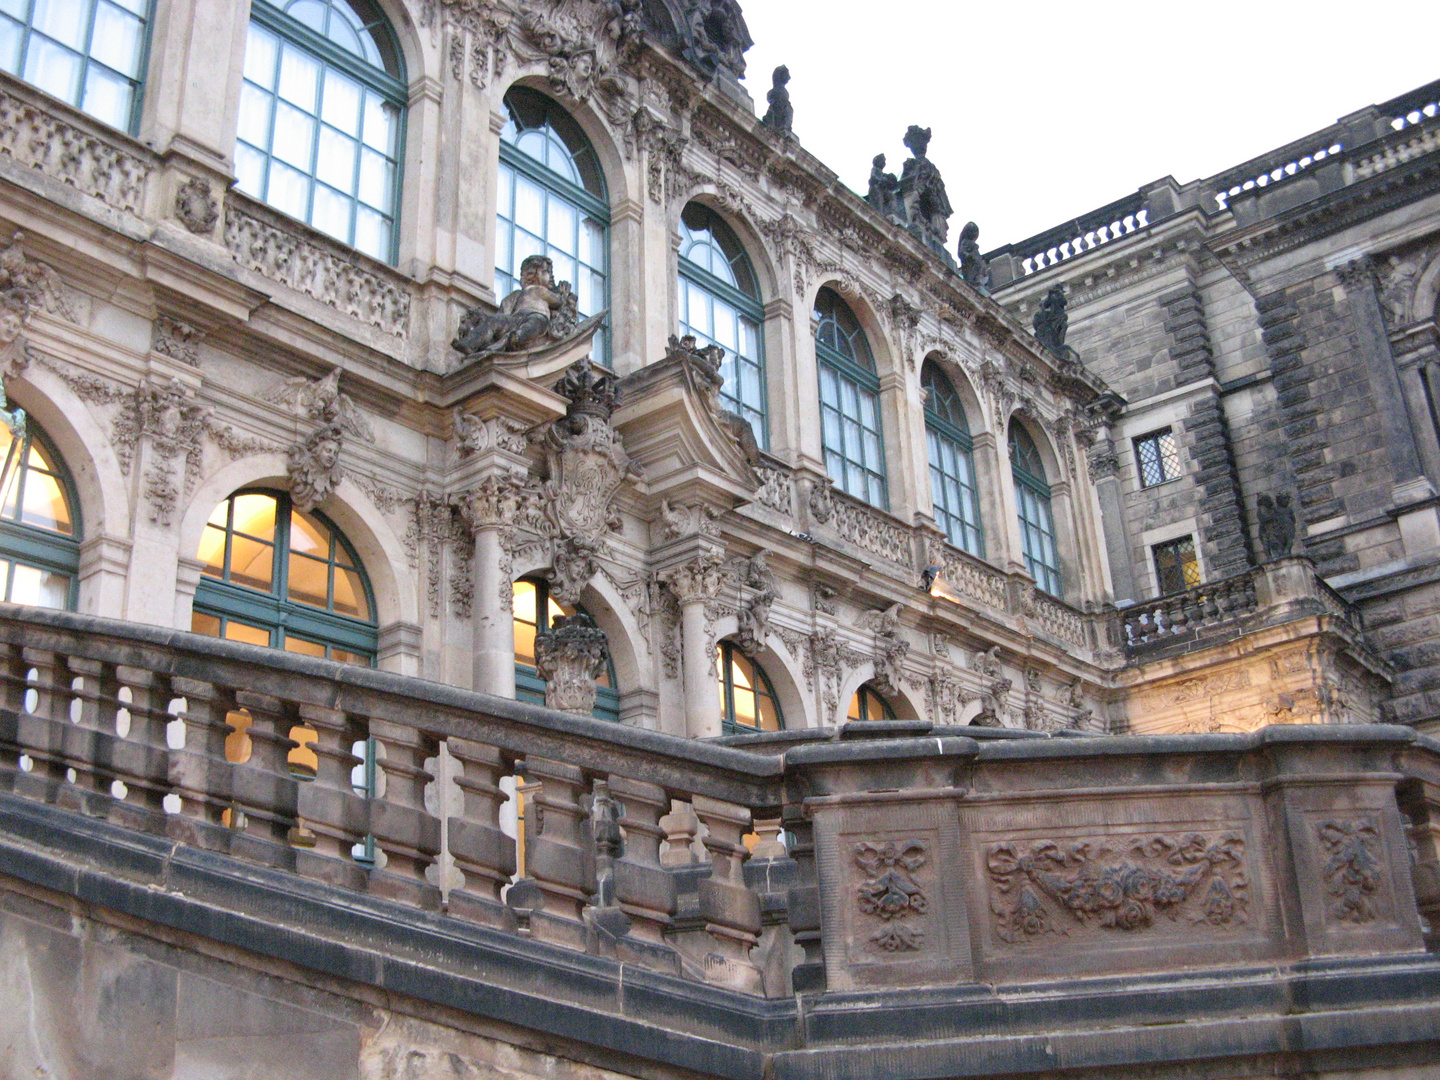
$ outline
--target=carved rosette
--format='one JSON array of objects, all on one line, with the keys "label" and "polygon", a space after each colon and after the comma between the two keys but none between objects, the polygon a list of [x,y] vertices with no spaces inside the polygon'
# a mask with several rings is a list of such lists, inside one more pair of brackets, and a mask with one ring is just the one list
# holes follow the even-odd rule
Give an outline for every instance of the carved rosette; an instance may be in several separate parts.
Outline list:
[{"label": "carved rosette", "polygon": [[550,629],[538,632],[535,639],[535,653],[537,669],[546,682],[546,705],[551,708],[588,715],[593,710],[597,693],[596,679],[605,673],[608,659],[608,649],[604,632],[597,627],[588,615],[557,616]]},{"label": "carved rosette", "polygon": [[1191,836],[1147,835],[1126,838],[1050,839],[999,842],[988,846],[985,863],[991,890],[990,906],[997,938],[1009,944],[1021,944],[1047,934],[1067,935],[1081,930],[1145,933],[1161,922],[1228,930],[1247,921],[1249,879],[1243,838],[1232,834]]},{"label": "carved rosette", "polygon": [[866,947],[886,953],[918,952],[924,945],[924,930],[905,921],[925,914],[929,906],[928,897],[912,875],[929,860],[925,844],[915,839],[886,841],[882,843],[860,842],[854,848],[854,860],[869,876],[856,886],[856,904],[861,913],[878,919],[884,924],[869,935]]}]

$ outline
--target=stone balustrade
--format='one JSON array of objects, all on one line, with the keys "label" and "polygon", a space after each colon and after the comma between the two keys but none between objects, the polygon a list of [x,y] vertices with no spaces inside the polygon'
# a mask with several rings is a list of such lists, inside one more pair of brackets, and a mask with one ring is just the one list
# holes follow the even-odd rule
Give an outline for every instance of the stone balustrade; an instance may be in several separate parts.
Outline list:
[{"label": "stone balustrade", "polygon": [[[1058,993],[1124,995],[1126,983],[1237,966],[1273,972],[1304,958],[1308,979],[1328,965],[1378,965],[1385,980],[1425,966],[1425,913],[1436,911],[1440,744],[1404,727],[1278,726],[1245,735],[1093,737],[888,723],[794,734],[782,751],[680,739],[393,675],[163,629],[6,605],[0,611],[0,850],[7,874],[63,891],[104,876],[106,905],[222,935],[234,917],[305,926],[316,943],[295,961],[325,966],[332,921],[346,937],[346,977],[386,979],[448,933],[459,948],[535,958],[526,981],[559,979],[551,995],[581,994],[614,963],[647,994],[687,1001],[703,989],[708,1010],[749,1017],[762,997],[783,1029],[794,992],[819,992],[815,1045],[826,1044],[831,1005],[856,992],[887,1016],[925,987],[982,989],[1048,980]],[[522,831],[504,824],[514,776],[523,778]],[[84,853],[84,872],[66,873],[72,842]],[[1187,997],[1187,1015],[1228,1006]],[[245,948],[265,948],[263,928],[250,927]],[[368,975],[364,941],[385,952]]]}]

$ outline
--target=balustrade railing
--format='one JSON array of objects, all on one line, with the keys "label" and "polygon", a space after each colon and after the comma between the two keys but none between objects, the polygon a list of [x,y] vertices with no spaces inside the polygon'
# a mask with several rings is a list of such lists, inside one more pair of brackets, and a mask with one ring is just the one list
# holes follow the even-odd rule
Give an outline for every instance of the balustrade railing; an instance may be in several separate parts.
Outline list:
[{"label": "balustrade railing", "polygon": [[913,566],[914,554],[912,543],[913,529],[888,514],[840,492],[832,489],[819,501],[812,499],[811,512],[820,524],[835,532],[843,539],[870,553],[900,565]]},{"label": "balustrade railing", "polygon": [[1224,624],[1256,610],[1257,602],[1253,574],[1248,571],[1239,575],[1211,582],[1126,608],[1119,615],[1122,631],[1122,642],[1128,649],[1160,643]]}]

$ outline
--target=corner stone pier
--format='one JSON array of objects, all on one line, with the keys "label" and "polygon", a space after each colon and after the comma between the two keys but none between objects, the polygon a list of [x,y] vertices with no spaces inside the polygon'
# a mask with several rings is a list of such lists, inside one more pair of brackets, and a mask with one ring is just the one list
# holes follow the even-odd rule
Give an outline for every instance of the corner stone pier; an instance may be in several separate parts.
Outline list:
[{"label": "corner stone pier", "polygon": [[[685,740],[374,671],[136,624],[2,605],[0,609],[0,1056],[4,1076],[164,1078],[723,1077],[729,1080],[903,1080],[948,1077],[1425,1077],[1440,1058],[1440,860],[1440,743],[1402,727],[1274,726],[1249,735],[1082,737],[886,722],[711,742]],[[515,789],[525,792],[524,828],[516,827]]]}]

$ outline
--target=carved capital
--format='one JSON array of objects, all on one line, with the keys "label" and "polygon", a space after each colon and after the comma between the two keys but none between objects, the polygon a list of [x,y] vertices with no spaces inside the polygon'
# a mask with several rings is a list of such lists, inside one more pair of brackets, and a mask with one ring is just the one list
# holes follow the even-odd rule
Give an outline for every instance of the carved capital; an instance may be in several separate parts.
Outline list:
[{"label": "carved capital", "polygon": [[1360,287],[1376,288],[1377,282],[1376,267],[1374,262],[1367,254],[1336,267],[1335,272],[1344,286],[1348,289]]},{"label": "carved capital", "polygon": [[475,489],[452,498],[466,524],[474,531],[496,527],[507,527],[514,524],[518,517],[522,494],[520,483],[510,475],[486,476]]},{"label": "carved capital", "polygon": [[707,553],[689,561],[661,572],[658,576],[682,604],[710,601],[718,599],[724,580],[724,566],[722,558],[718,553]]}]

